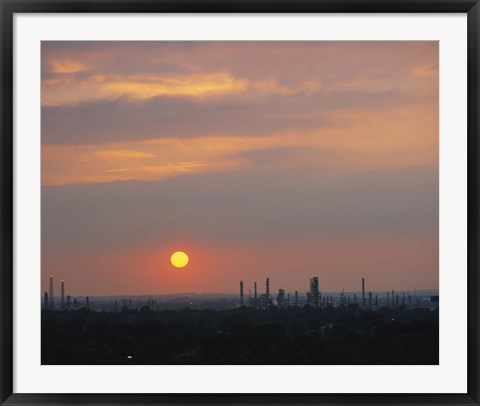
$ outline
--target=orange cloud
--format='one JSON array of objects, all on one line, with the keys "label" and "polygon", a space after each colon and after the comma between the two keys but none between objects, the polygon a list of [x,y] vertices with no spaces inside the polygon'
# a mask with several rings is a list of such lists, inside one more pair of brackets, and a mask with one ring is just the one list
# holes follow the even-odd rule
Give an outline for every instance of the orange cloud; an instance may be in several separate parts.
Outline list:
[{"label": "orange cloud", "polygon": [[119,169],[109,169],[105,170],[105,172],[110,173],[121,173],[126,172],[129,170],[126,168],[121,168]]},{"label": "orange cloud", "polygon": [[142,171],[158,173],[159,174],[181,173],[190,172],[198,168],[204,168],[209,166],[209,164],[201,162],[177,162],[179,163],[174,163],[163,165],[154,165],[144,166],[140,168]]},{"label": "orange cloud", "polygon": [[413,69],[410,73],[411,76],[415,78],[422,78],[431,76],[435,77],[438,76],[438,66],[434,65],[423,65]]},{"label": "orange cloud", "polygon": [[[42,106],[73,104],[88,101],[126,97],[132,100],[147,100],[155,97],[166,96],[202,98],[206,97],[240,93],[249,91],[282,95],[287,95],[302,91],[309,94],[320,89],[322,85],[319,81],[307,80],[290,86],[280,85],[275,77],[266,77],[259,80],[251,80],[234,76],[227,72],[221,72],[196,73],[185,75],[137,75],[110,77],[98,74],[92,75],[85,79],[77,79],[51,78],[43,80],[42,99]],[[66,73],[69,69],[73,70],[75,66],[57,66]]]},{"label": "orange cloud", "polygon": [[286,170],[290,168],[307,167],[311,170],[333,170],[337,172],[349,172],[438,165],[438,109],[436,104],[425,104],[406,109],[399,109],[381,113],[349,110],[341,113],[329,113],[333,126],[304,131],[292,130],[265,136],[234,136],[226,134],[182,139],[172,138],[120,142],[113,144],[105,144],[101,151],[94,145],[62,146],[43,146],[42,151],[42,185],[53,184],[103,182],[134,179],[145,181],[155,181],[185,174],[240,170]]},{"label": "orange cloud", "polygon": [[290,86],[280,85],[276,77],[268,77],[261,80],[255,81],[250,82],[250,88],[256,90],[267,93],[272,93],[282,95],[288,95],[293,94],[297,92],[306,92],[306,94],[310,94],[321,89],[323,86],[322,82],[311,80],[303,81],[298,84]]},{"label": "orange cloud", "polygon": [[80,72],[88,70],[88,66],[82,62],[71,60],[66,59],[62,60],[54,60],[50,61],[50,65],[52,73],[67,74],[71,74]]},{"label": "orange cloud", "polygon": [[248,80],[236,78],[225,72],[216,72],[214,73],[186,75],[181,75],[162,77],[157,76],[141,78],[126,78],[122,80],[105,82],[100,85],[102,93],[111,97],[128,96],[139,99],[147,99],[160,96],[183,96],[200,97],[230,93],[235,93],[244,91],[248,86]]},{"label": "orange cloud", "polygon": [[119,159],[128,158],[134,159],[145,158],[155,158],[156,156],[155,154],[134,150],[105,150],[103,151],[97,151],[95,154],[100,157],[107,160]]}]

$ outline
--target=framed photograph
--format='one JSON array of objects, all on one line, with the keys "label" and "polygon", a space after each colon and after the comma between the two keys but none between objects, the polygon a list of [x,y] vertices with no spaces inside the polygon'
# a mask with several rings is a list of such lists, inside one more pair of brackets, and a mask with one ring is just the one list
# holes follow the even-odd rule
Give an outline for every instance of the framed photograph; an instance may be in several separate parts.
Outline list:
[{"label": "framed photograph", "polygon": [[198,1],[184,2],[0,1],[2,28],[1,320],[1,405],[234,404],[360,404],[479,405],[479,219],[478,215],[479,133],[479,1],[376,2],[303,0],[294,2]]}]

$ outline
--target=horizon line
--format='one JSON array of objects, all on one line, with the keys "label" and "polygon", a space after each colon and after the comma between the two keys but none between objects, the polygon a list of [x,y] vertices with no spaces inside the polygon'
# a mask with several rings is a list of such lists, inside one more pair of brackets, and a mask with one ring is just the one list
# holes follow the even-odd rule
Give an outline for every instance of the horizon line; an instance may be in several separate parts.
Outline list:
[{"label": "horizon line", "polygon": [[[152,293],[130,294],[125,293],[123,294],[95,294],[91,295],[87,294],[70,294],[64,296],[91,297],[130,297],[153,296],[172,296],[203,295],[218,295],[239,296],[239,292],[178,292],[174,293]],[[408,290],[400,289],[393,289],[395,292],[404,293],[409,293],[433,291],[439,292],[439,288],[422,288],[420,289],[406,289]],[[346,291],[338,290],[333,291],[320,291],[320,293],[340,294],[342,293],[346,294],[357,293],[362,294],[362,290],[344,290]],[[392,289],[386,289],[382,290],[370,290],[365,292],[378,293],[390,293]],[[309,292],[308,289],[304,291],[296,291],[300,294],[305,294]],[[295,290],[291,291],[286,291],[286,293],[294,293]],[[258,292],[259,296],[266,293],[264,292]],[[61,295],[53,295],[57,297],[61,297]],[[42,295],[43,298],[44,293],[48,293],[46,290]]]}]

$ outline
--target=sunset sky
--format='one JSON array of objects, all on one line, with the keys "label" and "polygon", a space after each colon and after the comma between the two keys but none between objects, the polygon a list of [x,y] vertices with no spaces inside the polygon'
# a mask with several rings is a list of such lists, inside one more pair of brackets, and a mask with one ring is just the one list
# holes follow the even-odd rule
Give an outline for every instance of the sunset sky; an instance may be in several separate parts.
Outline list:
[{"label": "sunset sky", "polygon": [[[265,277],[270,277],[272,290],[305,291],[312,276],[320,277],[320,291],[359,290],[362,275],[367,281],[367,290],[406,290],[438,288],[438,42],[404,42],[86,42],[42,42],[42,289],[47,290],[50,273],[58,282],[64,278],[68,295],[156,294],[186,292],[237,292],[239,280],[244,280],[246,291],[257,281],[262,290]],[[181,249],[189,254],[189,266],[178,270],[170,264],[170,254]]]}]

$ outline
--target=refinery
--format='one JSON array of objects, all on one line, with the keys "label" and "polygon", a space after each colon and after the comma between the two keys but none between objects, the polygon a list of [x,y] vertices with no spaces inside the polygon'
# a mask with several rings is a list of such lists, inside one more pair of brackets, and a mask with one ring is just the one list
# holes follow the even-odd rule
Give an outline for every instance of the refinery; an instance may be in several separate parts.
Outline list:
[{"label": "refinery", "polygon": [[245,282],[239,281],[239,295],[225,294],[212,294],[180,293],[175,295],[117,296],[82,296],[74,297],[65,293],[65,280],[60,281],[60,297],[56,298],[54,290],[54,277],[50,275],[48,292],[44,292],[42,309],[46,310],[67,311],[84,309],[95,311],[107,311],[138,310],[147,308],[151,310],[159,310],[188,308],[224,310],[240,307],[264,310],[275,308],[283,309],[308,307],[313,308],[320,308],[346,306],[355,306],[367,310],[375,310],[386,307],[407,309],[420,308],[436,309],[439,305],[438,291],[434,290],[422,291],[395,291],[394,289],[386,291],[366,291],[366,278],[361,278],[358,291],[321,292],[319,278],[315,275],[309,280],[308,289],[302,293],[297,290],[288,292],[282,288],[278,289],[278,293],[272,295],[270,287],[270,278],[266,277],[263,292],[260,293],[256,281],[248,290],[248,295],[245,294]]}]

